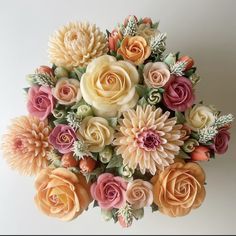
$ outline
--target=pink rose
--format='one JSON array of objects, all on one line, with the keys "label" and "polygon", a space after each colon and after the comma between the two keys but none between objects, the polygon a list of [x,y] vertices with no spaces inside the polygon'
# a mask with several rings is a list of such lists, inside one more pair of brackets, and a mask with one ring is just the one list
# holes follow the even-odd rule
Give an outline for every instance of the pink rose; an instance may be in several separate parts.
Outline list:
[{"label": "pink rose", "polygon": [[195,99],[194,90],[193,92],[192,84],[190,80],[186,78],[181,76],[182,77],[173,77],[169,80],[165,86],[165,91],[163,97],[165,105],[170,109],[176,111],[180,111],[180,112],[184,111],[192,106]]},{"label": "pink rose", "polygon": [[149,88],[159,88],[164,86],[168,81],[170,77],[170,72],[167,65],[165,63],[161,62],[156,62],[154,63],[150,62],[145,65],[143,70],[144,82]]},{"label": "pink rose", "polygon": [[73,145],[77,138],[75,132],[70,126],[61,124],[55,127],[49,136],[49,141],[54,147],[56,149],[61,153],[64,154],[71,152],[72,150]]},{"label": "pink rose", "polygon": [[48,87],[40,86],[42,87],[36,86],[34,86],[30,88],[28,92],[28,97],[27,108],[30,114],[40,119],[41,120],[45,120],[48,116],[53,110],[54,104],[54,100],[51,91],[52,90]]},{"label": "pink rose", "polygon": [[125,180],[117,175],[116,177],[112,174],[108,173],[104,173],[99,176],[96,183],[94,183],[91,187],[91,194],[93,198],[97,201],[100,207],[107,210],[111,210],[113,208],[120,208],[124,206],[126,202],[126,196],[125,198],[126,192],[127,184]]},{"label": "pink rose", "polygon": [[217,154],[223,154],[227,151],[228,147],[228,145],[230,138],[230,134],[228,130],[228,128],[221,128],[216,135],[214,139],[214,145],[213,143],[212,147]]}]

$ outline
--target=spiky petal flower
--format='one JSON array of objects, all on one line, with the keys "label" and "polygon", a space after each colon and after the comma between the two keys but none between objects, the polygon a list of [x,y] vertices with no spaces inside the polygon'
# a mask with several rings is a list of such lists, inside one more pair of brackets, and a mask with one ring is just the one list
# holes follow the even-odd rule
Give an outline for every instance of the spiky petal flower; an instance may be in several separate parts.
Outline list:
[{"label": "spiky petal flower", "polygon": [[169,118],[170,113],[166,111],[163,115],[162,109],[148,105],[145,107],[137,106],[137,110],[131,109],[123,113],[124,118],[119,121],[118,131],[114,143],[117,147],[116,150],[117,154],[121,154],[123,158],[123,164],[128,166],[133,169],[139,167],[141,172],[144,174],[147,170],[153,175],[155,174],[157,169],[163,170],[167,166],[172,163],[174,158],[179,152],[180,146],[184,144],[180,139],[182,125],[176,125],[176,117]]},{"label": "spiky petal flower", "polygon": [[38,118],[29,116],[21,116],[21,117],[14,119],[7,133],[3,137],[3,143],[2,145],[4,157],[12,168],[17,170],[21,173],[27,175],[33,175],[37,174],[40,170],[48,166],[47,153],[51,150],[51,146],[48,141],[48,137],[51,129],[48,125],[48,120],[40,121]]},{"label": "spiky petal flower", "polygon": [[106,53],[108,49],[107,41],[105,35],[94,25],[87,23],[82,23],[74,22],[67,25],[58,30],[51,38],[49,44],[49,55],[51,62],[59,66],[66,67],[67,69],[71,69],[75,67],[82,67],[87,66],[89,62],[95,58],[100,56]]}]

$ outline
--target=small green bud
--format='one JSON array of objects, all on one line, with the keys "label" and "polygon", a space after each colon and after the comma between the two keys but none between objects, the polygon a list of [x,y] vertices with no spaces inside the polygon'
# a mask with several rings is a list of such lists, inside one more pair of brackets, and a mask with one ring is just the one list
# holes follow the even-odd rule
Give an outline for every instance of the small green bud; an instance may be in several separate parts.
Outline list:
[{"label": "small green bud", "polygon": [[101,213],[102,217],[105,221],[108,221],[112,219],[112,211],[110,210],[101,209]]},{"label": "small green bud", "polygon": [[161,93],[160,93],[158,88],[154,88],[152,89],[151,89],[148,95],[147,102],[151,105],[155,105],[161,101],[162,97]]},{"label": "small green bud", "polygon": [[67,78],[69,74],[67,70],[65,68],[61,67],[57,67],[54,71],[54,73],[57,79],[58,77],[58,79],[61,78],[66,77]]},{"label": "small green bud", "polygon": [[170,66],[170,65],[174,65],[176,62],[176,58],[175,54],[169,53],[164,60],[165,63]]},{"label": "small green bud", "polygon": [[189,78],[193,85],[196,85],[200,80],[201,79],[199,75],[195,73],[193,74],[189,77]]},{"label": "small green bud", "polygon": [[111,159],[113,154],[113,150],[112,150],[111,146],[107,146],[100,152],[99,153],[99,159],[102,163],[107,164]]},{"label": "small green bud", "polygon": [[135,171],[127,166],[121,166],[120,168],[119,166],[118,172],[120,175],[128,179],[131,178],[134,173],[134,172]]},{"label": "small green bud", "polygon": [[92,108],[88,105],[84,104],[82,105],[80,105],[77,109],[77,115],[83,118],[88,116],[92,116],[93,114]]},{"label": "small green bud", "polygon": [[66,112],[62,110],[54,109],[52,112],[53,116],[57,119],[60,119],[65,118],[66,114]]},{"label": "small green bud", "polygon": [[196,146],[199,146],[199,144],[197,140],[193,139],[189,139],[185,141],[183,147],[182,145],[183,150],[187,153],[190,153],[194,151]]}]

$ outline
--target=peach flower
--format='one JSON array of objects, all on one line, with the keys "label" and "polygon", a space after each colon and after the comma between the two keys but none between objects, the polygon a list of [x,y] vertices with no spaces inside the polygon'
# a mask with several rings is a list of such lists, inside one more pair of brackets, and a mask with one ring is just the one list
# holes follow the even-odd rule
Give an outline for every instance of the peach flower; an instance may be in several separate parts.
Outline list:
[{"label": "peach flower", "polygon": [[187,215],[191,210],[199,207],[202,203],[205,197],[205,190],[204,186],[205,180],[205,174],[202,168],[196,163],[190,162],[186,164],[183,160],[179,161],[171,165],[161,172],[152,178],[154,199],[154,203],[158,205],[160,211],[164,214],[174,217]]},{"label": "peach flower", "polygon": [[36,204],[40,210],[44,213],[49,216],[58,218],[64,221],[69,221],[75,218],[83,212],[87,208],[91,201],[90,189],[90,185],[86,183],[85,178],[81,175],[76,175],[67,169],[61,168],[54,169],[54,170],[48,168],[42,170],[37,177],[35,184],[36,189],[37,193],[36,192],[35,200]]},{"label": "peach flower", "polygon": [[85,118],[84,118],[79,129],[78,134],[81,139],[83,139],[88,149],[88,151],[95,152],[99,152],[103,150],[106,145],[110,145],[112,141],[114,136],[113,135],[114,131],[112,127],[110,127],[107,120],[101,117],[95,117],[89,116]]},{"label": "peach flower", "polygon": [[120,47],[117,51],[118,54],[122,55],[124,59],[132,62],[136,65],[140,65],[141,64],[150,56],[151,52],[151,50],[147,43],[147,42],[143,37],[139,36],[135,36],[131,37],[132,36],[126,36],[123,40]]},{"label": "peach flower", "polygon": [[170,77],[170,72],[167,65],[165,63],[161,62],[154,62],[156,63],[148,62],[144,67],[143,73],[144,77],[144,83],[150,88],[159,88],[164,86],[168,81]]},{"label": "peach flower", "polygon": [[198,146],[196,147],[195,147],[194,151],[190,154],[192,162],[193,161],[208,161],[210,158],[210,149],[208,147],[204,146]]},{"label": "peach flower", "polygon": [[152,204],[153,202],[153,197],[152,188],[153,188],[152,184],[146,181],[144,181],[140,179],[136,179],[128,184],[126,193],[126,197],[127,201],[131,204],[133,209],[139,209]]},{"label": "peach flower", "polygon": [[61,78],[57,83],[55,88],[54,88],[52,92],[54,97],[57,99],[59,104],[65,105],[69,105],[74,103],[82,98],[80,90],[80,86],[79,81],[75,79]]}]

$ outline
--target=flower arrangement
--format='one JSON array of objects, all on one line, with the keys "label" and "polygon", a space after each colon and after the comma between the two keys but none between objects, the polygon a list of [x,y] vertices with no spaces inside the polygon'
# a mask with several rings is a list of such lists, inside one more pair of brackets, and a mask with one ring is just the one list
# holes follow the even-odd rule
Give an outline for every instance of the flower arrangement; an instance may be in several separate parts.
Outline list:
[{"label": "flower arrangement", "polygon": [[27,76],[29,87],[25,89],[29,115],[14,119],[3,139],[2,149],[6,160],[12,168],[26,175],[36,175],[35,187],[36,191],[35,202],[39,209],[47,215],[66,221],[74,219],[87,209],[93,201],[93,207],[100,207],[102,216],[107,221],[112,219],[124,227],[130,226],[135,218],[137,220],[143,217],[145,207],[151,207],[153,211],[157,211],[172,217],[183,216],[201,205],[205,197],[205,174],[198,161],[208,161],[216,155],[227,152],[230,136],[229,129],[234,118],[232,114],[222,115],[212,106],[195,102],[195,90],[200,78],[196,71],[193,59],[179,53],[165,53],[166,45],[166,34],[159,31],[158,24],[146,17],[139,19],[135,16],[129,16],[111,32],[103,33],[95,24],[71,22],[54,33],[49,42],[49,55],[52,66],[40,66],[34,73]]}]

